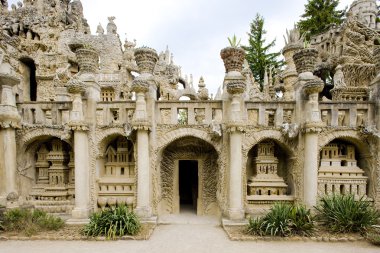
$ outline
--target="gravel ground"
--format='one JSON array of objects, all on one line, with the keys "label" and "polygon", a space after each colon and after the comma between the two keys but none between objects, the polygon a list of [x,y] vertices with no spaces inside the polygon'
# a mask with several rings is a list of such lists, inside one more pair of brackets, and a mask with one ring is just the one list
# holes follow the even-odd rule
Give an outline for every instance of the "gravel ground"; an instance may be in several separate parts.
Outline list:
[{"label": "gravel ground", "polygon": [[330,252],[339,253],[361,253],[380,252],[380,248],[372,245],[366,242],[346,242],[342,243],[338,242],[333,243],[325,242],[305,242],[283,241],[267,242],[263,241],[255,242],[248,242],[230,241],[221,227],[208,224],[204,225],[188,224],[178,224],[174,225],[161,225],[157,227],[149,241],[108,241],[104,242],[90,241],[0,241],[0,253],[19,253],[23,252],[34,253],[53,253],[67,252],[71,253],[122,252],[139,252],[176,253],[178,252],[185,253],[189,252],[194,253],[211,252],[226,253],[236,252],[243,253],[258,253],[262,252],[269,253],[292,253],[296,252],[319,253],[326,253]]}]

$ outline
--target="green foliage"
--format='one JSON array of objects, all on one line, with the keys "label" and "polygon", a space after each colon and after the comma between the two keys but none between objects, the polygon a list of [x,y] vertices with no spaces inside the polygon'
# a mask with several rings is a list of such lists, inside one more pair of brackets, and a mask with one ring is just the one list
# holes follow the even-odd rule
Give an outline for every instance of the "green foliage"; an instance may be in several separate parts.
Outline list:
[{"label": "green foliage", "polygon": [[332,232],[338,232],[342,233],[349,232],[364,232],[367,228],[376,223],[377,219],[380,217],[380,213],[373,208],[372,203],[363,199],[363,197],[356,201],[352,195],[333,195],[331,196],[325,196],[321,199],[319,204],[316,208],[318,212],[317,219]]},{"label": "green foliage", "polygon": [[229,36],[228,39],[228,40],[231,47],[239,47],[241,42],[241,39],[238,40],[235,34],[234,35],[234,36],[230,38]]},{"label": "green foliage", "polygon": [[305,34],[308,41],[311,36],[321,33],[327,30],[331,24],[335,24],[339,25],[343,22],[346,10],[336,10],[340,0],[308,0],[308,2],[305,6],[305,13],[301,16],[301,20],[297,24],[300,30],[301,34]]},{"label": "green foliage", "polygon": [[25,209],[15,208],[17,209],[12,209],[6,212],[4,216],[4,222],[3,226],[5,231],[11,231],[24,233],[25,235],[30,236],[35,234],[40,231],[58,230],[64,226],[64,222],[61,218],[49,215],[45,212],[40,210],[35,210]]},{"label": "green foliage", "polygon": [[131,235],[136,235],[140,231],[141,227],[140,221],[137,216],[133,211],[129,211],[127,206],[122,205],[112,208],[108,208],[99,212],[92,214],[89,224],[86,225],[83,232],[86,236],[105,236],[109,239],[114,239],[118,236]]},{"label": "green foliage", "polygon": [[[270,51],[275,45],[275,40],[271,41],[270,43],[266,44],[266,39],[264,38],[266,31],[264,28],[264,18],[257,13],[255,18],[250,24],[250,31],[248,34],[249,37],[248,42],[249,46],[241,46],[246,52],[246,59],[256,81],[260,83],[262,89],[263,86],[265,71],[268,69],[277,69],[283,66],[285,63],[277,58],[282,54],[278,52],[271,53]],[[272,74],[275,75],[275,70]]]},{"label": "green foliage", "polygon": [[314,230],[314,222],[309,210],[305,206],[299,205],[295,205],[280,203],[275,203],[271,208],[269,212],[262,218],[250,219],[247,229],[247,232],[254,235],[266,235],[277,236],[302,235],[307,236],[311,235]]}]

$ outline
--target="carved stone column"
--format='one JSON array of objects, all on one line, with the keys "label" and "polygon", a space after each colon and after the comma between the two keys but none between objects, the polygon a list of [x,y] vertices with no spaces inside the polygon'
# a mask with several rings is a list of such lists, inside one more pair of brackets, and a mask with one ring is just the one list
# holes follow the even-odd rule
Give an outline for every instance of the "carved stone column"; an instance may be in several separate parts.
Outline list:
[{"label": "carved stone column", "polygon": [[73,96],[73,102],[72,110],[70,113],[70,121],[69,126],[74,132],[74,144],[75,178],[75,206],[72,212],[72,217],[76,220],[87,219],[89,215],[90,205],[89,183],[90,179],[88,135],[88,127],[84,120],[82,101],[82,95],[85,91],[85,84],[76,78],[72,78],[67,85],[68,90]]},{"label": "carved stone column", "polygon": [[242,133],[244,128],[242,120],[242,106],[244,105],[243,94],[245,92],[246,86],[245,80],[241,73],[245,56],[245,52],[243,49],[236,47],[229,47],[222,49],[220,55],[224,62],[226,73],[224,80],[224,90],[227,91],[224,96],[226,101],[227,121],[227,130],[229,133],[229,181],[228,194],[229,198],[227,214],[229,220],[236,221],[244,219],[243,188],[242,161]]},{"label": "carved stone column", "polygon": [[150,170],[149,143],[149,133],[150,126],[147,115],[146,95],[149,90],[149,83],[144,80],[135,79],[132,85],[132,89],[136,94],[136,108],[133,121],[133,127],[137,132],[137,203],[136,212],[140,217],[145,218],[149,218],[152,216],[152,212],[150,196],[151,187]]},{"label": "carved stone column", "polygon": [[316,78],[306,82],[303,87],[305,94],[308,95],[308,100],[306,103],[306,108],[305,112],[306,116],[305,127],[305,138],[304,157],[305,155],[304,164],[304,201],[307,207],[311,208],[316,205],[317,201],[318,189],[318,157],[319,153],[318,148],[318,133],[320,132],[323,125],[319,109],[318,98],[318,93],[322,91],[324,84],[322,80]]},{"label": "carved stone column", "polygon": [[7,63],[0,64],[0,83],[2,90],[1,94],[0,113],[0,204],[9,206],[13,206],[17,205],[18,197],[18,193],[16,175],[17,170],[16,157],[16,130],[19,126],[21,119],[16,106],[15,95],[13,92],[13,87],[21,81],[15,77],[15,74],[11,66]]}]

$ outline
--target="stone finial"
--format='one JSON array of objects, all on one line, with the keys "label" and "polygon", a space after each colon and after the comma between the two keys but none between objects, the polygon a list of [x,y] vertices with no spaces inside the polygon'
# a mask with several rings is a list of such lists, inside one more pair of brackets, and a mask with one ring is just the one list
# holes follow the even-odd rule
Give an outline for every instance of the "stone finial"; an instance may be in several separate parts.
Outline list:
[{"label": "stone finial", "polygon": [[204,88],[206,86],[204,80],[205,79],[201,76],[199,80],[198,88],[199,87],[200,88]]},{"label": "stone finial", "polygon": [[311,80],[310,80],[306,82],[303,88],[305,93],[308,95],[316,94],[321,93],[324,87],[324,83],[320,78],[316,78]]},{"label": "stone finial", "polygon": [[246,87],[246,82],[245,84],[244,80],[232,80],[227,83],[227,92],[234,95],[235,94],[241,94],[245,91]]},{"label": "stone finial", "polygon": [[100,22],[97,27],[96,33],[99,35],[104,35],[104,30]]},{"label": "stone finial", "polygon": [[313,72],[314,69],[317,61],[318,53],[317,49],[313,48],[306,48],[298,50],[294,53],[293,58],[296,68],[297,71],[300,75],[300,73],[309,72]]},{"label": "stone finial", "polygon": [[343,88],[347,87],[347,86],[344,80],[344,74],[342,70],[342,66],[340,65],[339,64],[336,68],[336,71],[333,78],[334,84],[334,88]]},{"label": "stone finial", "polygon": [[198,86],[199,87],[198,94],[199,99],[203,100],[207,100],[209,99],[208,88],[207,90],[206,85],[204,81],[203,77],[200,77],[199,83]]}]

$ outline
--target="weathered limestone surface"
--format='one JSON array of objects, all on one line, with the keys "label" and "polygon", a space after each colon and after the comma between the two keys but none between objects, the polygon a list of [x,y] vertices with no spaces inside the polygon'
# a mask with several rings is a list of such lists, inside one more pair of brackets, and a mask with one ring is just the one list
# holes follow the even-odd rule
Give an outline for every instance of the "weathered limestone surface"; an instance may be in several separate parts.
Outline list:
[{"label": "weathered limestone surface", "polygon": [[[358,0],[353,2],[345,22],[340,27],[332,26],[329,31],[311,38],[311,48],[304,48],[302,35],[295,29],[286,32],[284,54],[286,65],[283,70],[267,69],[262,91],[254,78],[242,48],[228,47],[220,51],[226,69],[224,81],[215,97],[210,97],[207,86],[207,78],[200,78],[197,91],[192,75],[183,75],[180,66],[176,65],[168,48],[161,52],[147,47],[136,47],[137,43],[133,40],[120,41],[114,17],[109,17],[106,28],[98,26],[95,35],[90,32],[80,0],[46,1],[28,1],[8,9],[7,1],[1,1],[0,17],[0,204],[8,207],[29,204],[52,213],[72,214],[72,221],[85,220],[93,211],[116,205],[126,204],[144,218],[149,219],[155,216],[180,213],[183,208],[191,208],[199,215],[211,215],[225,218],[238,223],[250,215],[263,214],[275,201],[298,202],[313,208],[320,196],[327,194],[353,194],[358,198],[364,196],[380,208],[380,155],[379,151],[380,105],[380,55],[376,0]],[[329,73],[331,78],[325,81],[325,73]],[[181,97],[189,97],[185,102]]]}]

